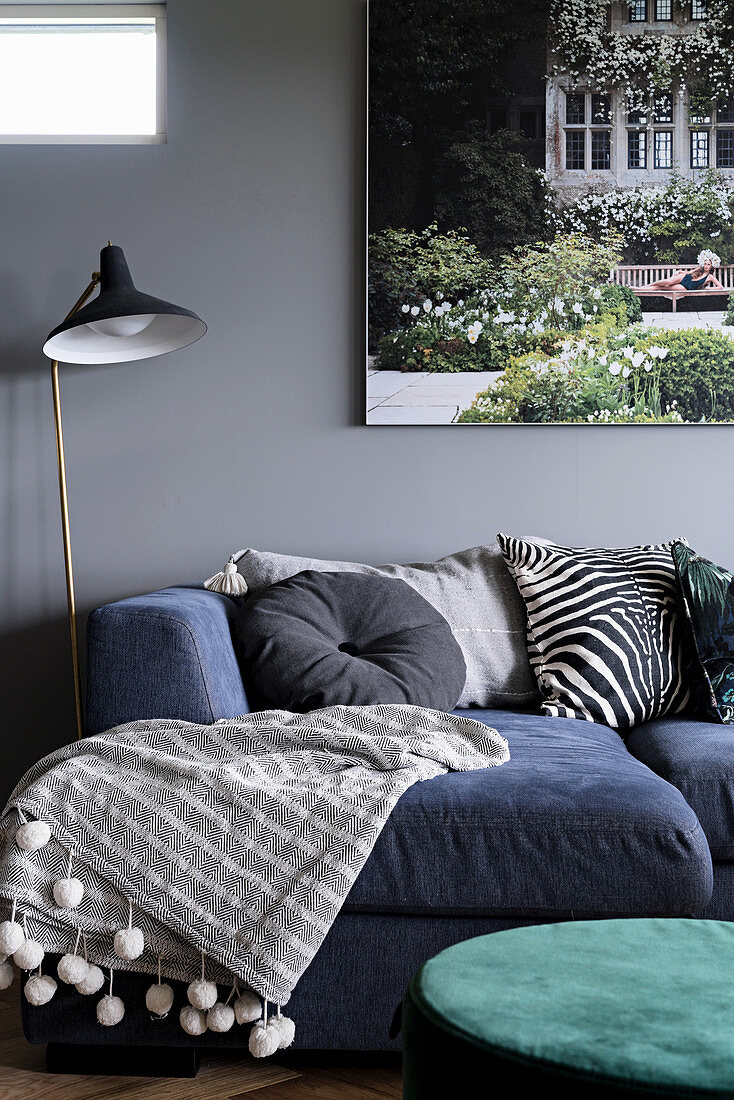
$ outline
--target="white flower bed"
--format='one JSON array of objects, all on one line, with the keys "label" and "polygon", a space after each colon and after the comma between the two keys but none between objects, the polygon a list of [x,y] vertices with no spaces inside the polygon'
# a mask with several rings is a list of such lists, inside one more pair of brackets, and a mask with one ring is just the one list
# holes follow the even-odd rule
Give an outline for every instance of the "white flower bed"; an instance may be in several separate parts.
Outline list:
[{"label": "white flower bed", "polygon": [[[622,234],[624,246],[655,247],[649,228],[665,221],[685,221],[692,230],[708,230],[714,238],[732,224],[732,209],[730,204],[734,198],[734,181],[710,169],[699,181],[687,181],[676,175],[664,185],[613,190],[602,192],[592,191],[575,202],[557,211],[555,216],[557,232],[577,232],[596,235],[604,231],[615,230]],[[718,226],[710,231],[712,225]]]}]

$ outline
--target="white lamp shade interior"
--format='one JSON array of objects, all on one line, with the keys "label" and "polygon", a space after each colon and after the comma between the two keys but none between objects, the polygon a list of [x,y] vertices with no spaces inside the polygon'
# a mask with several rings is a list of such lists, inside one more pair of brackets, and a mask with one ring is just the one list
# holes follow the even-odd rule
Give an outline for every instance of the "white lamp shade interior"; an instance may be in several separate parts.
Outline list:
[{"label": "white lamp shade interior", "polygon": [[203,336],[207,326],[198,318],[176,314],[138,314],[108,318],[70,328],[47,340],[43,348],[44,354],[61,362],[83,364],[99,364],[127,362],[157,356],[188,345]]}]

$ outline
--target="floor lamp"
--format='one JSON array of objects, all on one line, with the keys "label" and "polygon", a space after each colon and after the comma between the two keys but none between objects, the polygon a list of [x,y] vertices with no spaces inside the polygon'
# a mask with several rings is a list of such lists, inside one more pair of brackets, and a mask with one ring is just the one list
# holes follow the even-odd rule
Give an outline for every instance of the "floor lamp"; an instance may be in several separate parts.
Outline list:
[{"label": "floor lamp", "polygon": [[[44,354],[52,360],[51,372],[56,438],[58,476],[64,552],[68,613],[75,695],[77,738],[83,737],[83,715],[73,572],[59,380],[59,362],[77,364],[123,363],[153,357],[181,348],[201,338],[207,330],[206,324],[192,311],[140,292],[134,286],[122,249],[109,243],[100,253],[100,270],[93,273],[90,282],[63,322],[50,333],[43,347]],[[87,305],[90,297],[99,285],[99,295]]]}]

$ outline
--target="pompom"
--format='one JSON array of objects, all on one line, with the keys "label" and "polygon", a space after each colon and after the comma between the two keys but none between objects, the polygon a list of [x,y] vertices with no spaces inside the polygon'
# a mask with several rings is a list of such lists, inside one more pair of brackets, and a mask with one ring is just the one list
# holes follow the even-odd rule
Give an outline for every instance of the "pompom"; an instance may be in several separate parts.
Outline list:
[{"label": "pompom", "polygon": [[21,945],[25,941],[25,936],[21,925],[14,921],[7,920],[0,923],[0,954],[7,956],[13,954]]},{"label": "pompom", "polygon": [[237,567],[231,557],[223,571],[215,574],[204,582],[204,587],[208,590],[223,594],[232,597],[242,597],[248,592],[248,586],[244,577],[238,572]]},{"label": "pompom", "polygon": [[203,979],[196,979],[189,984],[187,991],[187,996],[190,1003],[195,1009],[207,1010],[213,1006],[217,1000],[217,988],[214,982]]},{"label": "pompom", "polygon": [[81,981],[75,983],[75,987],[78,993],[85,995],[92,995],[98,992],[103,986],[105,979],[103,972],[99,967],[93,964],[88,964],[88,969],[86,974]]},{"label": "pompom", "polygon": [[17,845],[25,851],[32,852],[38,850],[47,844],[51,836],[51,827],[45,822],[36,820],[27,822],[19,827],[16,833],[15,838]]},{"label": "pompom", "polygon": [[273,1025],[272,1020],[267,1023],[261,1018],[255,1022],[249,1036],[248,1047],[253,1057],[261,1058],[270,1056],[279,1049],[280,1041],[280,1033]]},{"label": "pompom", "polygon": [[11,963],[5,960],[0,965],[0,991],[8,989],[12,984],[14,976],[14,971]]},{"label": "pompom", "polygon": [[144,947],[144,939],[142,931],[136,927],[131,927],[117,932],[114,937],[114,950],[119,957],[126,960],[132,960],[136,959],[143,953]]},{"label": "pompom", "polygon": [[52,977],[43,975],[34,975],[27,980],[24,987],[24,994],[27,1000],[31,1005],[40,1006],[49,1002],[53,997],[57,988],[57,983]]},{"label": "pompom", "polygon": [[98,1022],[104,1026],[113,1026],[121,1021],[125,1013],[125,1005],[120,997],[107,994],[101,998],[97,1005],[96,1012]]},{"label": "pompom", "polygon": [[192,1005],[185,1005],[180,1012],[180,1023],[184,1031],[191,1036],[198,1036],[203,1034],[207,1029],[207,1018],[205,1013]]},{"label": "pompom", "polygon": [[165,983],[157,983],[150,986],[147,991],[145,1000],[146,1006],[151,1013],[160,1017],[165,1017],[171,1009],[174,999],[174,993],[172,987]]},{"label": "pompom", "polygon": [[251,1023],[260,1018],[262,1012],[262,1008],[260,1000],[254,993],[246,992],[239,996],[234,1005],[235,1016],[238,1024],[242,1024]]},{"label": "pompom", "polygon": [[74,985],[78,983],[83,982],[88,973],[89,965],[87,961],[79,955],[67,953],[59,960],[57,967],[57,975],[59,979],[67,984]]},{"label": "pompom", "polygon": [[58,880],[53,886],[53,893],[54,899],[58,907],[68,909],[76,908],[82,899],[84,892],[84,887],[82,882],[78,878],[72,877]]},{"label": "pompom", "polygon": [[207,1011],[207,1025],[209,1030],[220,1033],[229,1031],[232,1027],[235,1021],[235,1016],[234,1009],[229,1005],[221,1002],[217,1002]]},{"label": "pompom", "polygon": [[13,954],[14,960],[20,969],[25,970],[33,970],[40,966],[45,954],[44,949],[41,944],[36,941],[28,939],[24,939],[22,943]]},{"label": "pompom", "polygon": [[284,1049],[290,1046],[294,1042],[296,1028],[292,1019],[282,1015],[275,1015],[270,1019],[269,1024],[276,1028],[279,1035],[279,1049]]}]

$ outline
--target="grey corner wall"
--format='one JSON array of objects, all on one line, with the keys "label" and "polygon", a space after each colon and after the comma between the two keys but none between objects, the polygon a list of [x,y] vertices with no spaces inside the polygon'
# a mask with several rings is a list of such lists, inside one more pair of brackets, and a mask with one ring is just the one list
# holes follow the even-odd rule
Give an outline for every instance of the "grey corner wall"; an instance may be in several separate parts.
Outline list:
[{"label": "grey corner wall", "polygon": [[83,614],[100,603],[172,583],[204,578],[242,544],[373,561],[433,556],[491,539],[497,530],[538,533],[575,544],[648,542],[684,533],[701,552],[730,565],[734,562],[734,532],[728,513],[733,428],[368,428],[360,426],[362,381],[365,0],[169,0],[169,140],[165,146],[0,146],[0,289],[3,306],[0,369],[0,671],[4,728],[1,780],[6,790],[32,760],[74,736],[49,377],[40,344],[80,292],[107,237],[123,246],[139,287],[196,309],[210,325],[205,340],[169,357],[115,368],[64,368],[62,388],[78,600]]}]

